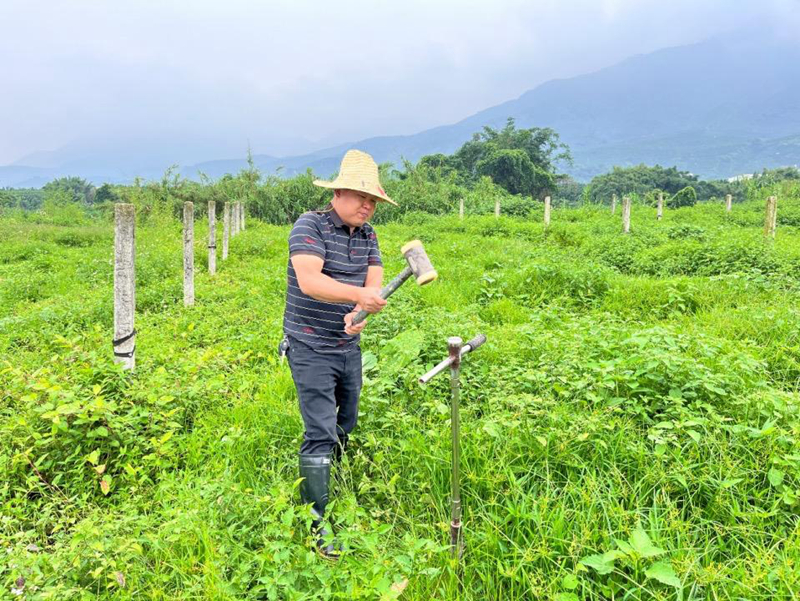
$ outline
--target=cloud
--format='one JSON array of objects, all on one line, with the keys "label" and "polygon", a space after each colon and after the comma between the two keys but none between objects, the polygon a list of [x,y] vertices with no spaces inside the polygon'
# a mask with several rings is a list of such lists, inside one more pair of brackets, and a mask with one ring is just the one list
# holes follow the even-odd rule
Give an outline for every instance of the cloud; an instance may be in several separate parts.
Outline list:
[{"label": "cloud", "polygon": [[421,1],[387,2],[359,0],[335,3],[277,1],[266,3],[239,0],[166,2],[150,0],[107,3],[94,0],[5,0],[0,10],[0,22],[4,24],[0,47],[4,93],[0,97],[0,165],[36,150],[53,149],[76,140],[102,137],[198,140],[195,146],[185,144],[178,161],[241,154],[249,139],[255,151],[280,154],[306,151],[319,144],[375,135],[408,133],[458,120],[484,108],[515,97],[545,80],[595,70],[633,54],[696,41],[760,20],[796,24],[798,2],[790,0],[743,1],[570,0]]}]

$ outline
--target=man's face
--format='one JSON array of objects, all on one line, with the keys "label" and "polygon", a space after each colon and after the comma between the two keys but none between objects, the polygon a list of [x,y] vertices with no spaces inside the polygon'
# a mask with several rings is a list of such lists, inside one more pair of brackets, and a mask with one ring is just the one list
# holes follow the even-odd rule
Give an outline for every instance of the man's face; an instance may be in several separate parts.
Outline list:
[{"label": "man's face", "polygon": [[352,227],[358,227],[364,225],[374,214],[377,202],[375,198],[367,194],[358,191],[343,189],[335,191],[334,197],[332,201],[333,206],[337,213],[345,224]]}]

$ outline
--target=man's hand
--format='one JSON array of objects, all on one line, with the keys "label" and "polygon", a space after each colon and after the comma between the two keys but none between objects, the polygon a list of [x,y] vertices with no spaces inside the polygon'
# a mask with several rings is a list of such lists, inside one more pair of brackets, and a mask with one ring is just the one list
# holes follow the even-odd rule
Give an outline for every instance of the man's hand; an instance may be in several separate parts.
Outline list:
[{"label": "man's hand", "polygon": [[366,287],[364,288],[360,288],[357,293],[358,299],[357,304],[368,313],[373,314],[380,312],[387,303],[387,301],[380,296],[380,288],[374,287]]},{"label": "man's hand", "polygon": [[361,333],[364,328],[366,324],[366,320],[362,320],[361,322],[354,326],[352,325],[352,321],[354,317],[359,311],[361,307],[357,305],[353,311],[349,313],[344,316],[345,330],[346,334],[351,335],[356,335]]}]

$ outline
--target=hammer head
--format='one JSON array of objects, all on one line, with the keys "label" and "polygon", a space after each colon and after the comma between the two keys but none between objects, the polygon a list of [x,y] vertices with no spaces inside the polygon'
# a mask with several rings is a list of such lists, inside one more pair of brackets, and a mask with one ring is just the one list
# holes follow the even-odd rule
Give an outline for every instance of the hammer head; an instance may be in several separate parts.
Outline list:
[{"label": "hammer head", "polygon": [[404,245],[401,250],[410,267],[418,285],[422,286],[437,279],[438,275],[426,253],[420,240],[413,240]]}]

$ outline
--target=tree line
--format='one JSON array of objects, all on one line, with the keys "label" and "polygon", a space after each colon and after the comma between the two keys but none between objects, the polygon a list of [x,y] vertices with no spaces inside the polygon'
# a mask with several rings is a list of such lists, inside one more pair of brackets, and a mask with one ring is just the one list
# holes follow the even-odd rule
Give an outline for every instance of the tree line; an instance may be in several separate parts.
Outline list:
[{"label": "tree line", "polygon": [[[425,155],[416,163],[404,160],[399,168],[390,163],[380,164],[381,178],[389,195],[397,200],[400,207],[376,212],[375,221],[379,223],[412,212],[436,214],[452,213],[463,198],[468,213],[490,213],[499,197],[505,214],[526,216],[546,196],[551,196],[555,205],[610,204],[613,196],[631,196],[634,202],[655,205],[660,194],[664,195],[668,207],[690,206],[698,202],[720,200],[730,193],[738,203],[756,194],[759,189],[786,180],[800,180],[800,170],[794,167],[766,170],[749,178],[734,180],[701,180],[696,175],[670,167],[640,165],[628,167],[616,167],[585,184],[574,180],[561,170],[573,163],[570,149],[551,128],[518,128],[510,117],[502,129],[485,127],[453,153]],[[182,178],[174,165],[157,181],[136,180],[130,185],[103,184],[99,188],[79,177],[65,177],[54,180],[40,189],[0,189],[0,209],[21,209],[27,211],[105,213],[116,201],[137,204],[142,220],[179,217],[183,201],[193,200],[201,213],[208,200],[214,200],[220,208],[229,200],[244,200],[249,214],[268,222],[278,224],[292,223],[302,212],[321,208],[327,203],[329,192],[312,185],[317,176],[310,170],[290,178],[260,173],[248,152],[247,166],[236,174],[227,174],[215,181],[200,172],[198,181]]]}]

